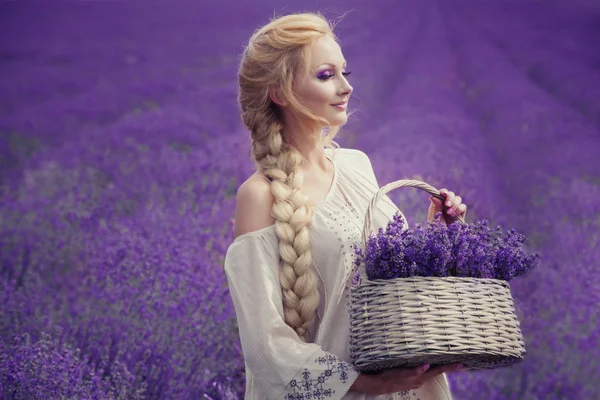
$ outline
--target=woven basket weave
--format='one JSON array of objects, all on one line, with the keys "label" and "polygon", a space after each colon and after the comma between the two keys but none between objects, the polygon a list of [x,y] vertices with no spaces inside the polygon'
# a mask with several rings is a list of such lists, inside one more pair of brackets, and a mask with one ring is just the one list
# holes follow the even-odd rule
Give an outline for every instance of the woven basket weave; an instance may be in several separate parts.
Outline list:
[{"label": "woven basket weave", "polygon": [[[350,310],[350,354],[353,364],[362,372],[376,372],[387,368],[404,367],[409,368],[424,364],[435,366],[449,363],[460,362],[468,369],[487,369],[510,365],[522,361],[526,351],[508,282],[494,279],[451,277],[415,277],[368,281],[364,262],[360,267],[361,281],[351,289],[352,304]],[[415,187],[423,190],[442,200],[440,192],[424,182],[412,180],[399,180],[382,187],[374,196],[368,207],[362,237],[364,250],[371,231],[372,212],[380,198],[392,190],[401,187]],[[460,216],[458,222],[466,223]]]}]

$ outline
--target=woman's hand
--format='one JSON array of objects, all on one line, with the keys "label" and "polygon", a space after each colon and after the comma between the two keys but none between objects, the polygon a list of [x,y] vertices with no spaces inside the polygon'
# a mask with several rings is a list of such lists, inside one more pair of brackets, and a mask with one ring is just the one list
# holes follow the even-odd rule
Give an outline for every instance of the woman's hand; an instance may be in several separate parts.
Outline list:
[{"label": "woman's hand", "polygon": [[385,370],[380,375],[375,375],[376,379],[372,389],[369,393],[377,395],[393,393],[405,390],[417,389],[421,387],[428,381],[443,373],[454,371],[458,371],[462,368],[460,363],[454,363],[429,369],[428,365],[408,369],[402,368],[397,368]]},{"label": "woman's hand", "polygon": [[448,225],[456,221],[459,216],[462,216],[463,220],[466,216],[467,206],[462,203],[462,198],[453,192],[446,189],[441,189],[440,193],[445,199],[443,202],[434,196],[430,196],[429,198],[431,202],[428,212],[427,220],[430,222],[434,222],[435,213],[442,212],[443,221]]}]

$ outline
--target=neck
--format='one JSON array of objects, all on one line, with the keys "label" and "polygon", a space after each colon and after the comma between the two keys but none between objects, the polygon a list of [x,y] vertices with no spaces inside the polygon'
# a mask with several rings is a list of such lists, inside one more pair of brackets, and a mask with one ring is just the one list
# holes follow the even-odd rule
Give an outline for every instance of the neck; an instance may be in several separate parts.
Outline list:
[{"label": "neck", "polygon": [[315,171],[327,171],[327,161],[325,156],[323,140],[321,134],[321,128],[314,129],[312,130],[301,123],[292,115],[284,110],[284,133],[286,141],[298,151],[304,159],[300,168],[306,172]]}]

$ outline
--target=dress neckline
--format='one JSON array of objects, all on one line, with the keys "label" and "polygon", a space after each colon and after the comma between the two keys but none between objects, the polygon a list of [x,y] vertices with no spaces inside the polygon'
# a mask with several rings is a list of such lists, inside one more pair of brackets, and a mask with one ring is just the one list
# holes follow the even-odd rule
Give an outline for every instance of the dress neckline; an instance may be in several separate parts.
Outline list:
[{"label": "dress neckline", "polygon": [[331,184],[325,198],[318,203],[312,206],[315,208],[317,208],[323,205],[327,202],[328,202],[332,195],[335,190],[337,184],[338,178],[338,170],[339,166],[337,165],[335,161],[335,157],[330,157],[330,155],[326,153],[325,154],[325,155],[332,163],[334,169],[333,172],[333,176]]}]

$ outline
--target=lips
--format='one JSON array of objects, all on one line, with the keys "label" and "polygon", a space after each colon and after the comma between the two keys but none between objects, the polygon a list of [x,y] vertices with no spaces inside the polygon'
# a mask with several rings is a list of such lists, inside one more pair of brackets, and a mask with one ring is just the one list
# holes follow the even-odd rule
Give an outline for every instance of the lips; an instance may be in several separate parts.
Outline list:
[{"label": "lips", "polygon": [[333,104],[332,106],[336,108],[337,110],[344,111],[346,110],[346,102],[342,102],[342,103]]}]

